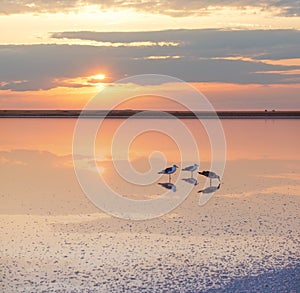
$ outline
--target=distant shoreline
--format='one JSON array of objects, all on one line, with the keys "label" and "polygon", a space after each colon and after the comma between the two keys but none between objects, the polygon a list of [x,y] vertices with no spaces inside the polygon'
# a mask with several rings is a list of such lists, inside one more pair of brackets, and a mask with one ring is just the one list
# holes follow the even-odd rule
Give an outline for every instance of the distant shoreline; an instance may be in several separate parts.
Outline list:
[{"label": "distant shoreline", "polygon": [[131,118],[158,119],[174,118],[185,119],[194,119],[198,118],[209,119],[214,119],[218,118],[223,119],[300,119],[300,111],[274,111],[276,110],[268,111],[217,111],[216,113],[212,112],[204,111],[193,112],[189,111],[166,111],[122,110],[114,110],[110,111],[104,110],[88,110],[84,111],[78,110],[0,110],[0,118],[79,118],[77,117],[85,118],[108,118],[113,119],[124,118],[122,119],[133,117]]}]

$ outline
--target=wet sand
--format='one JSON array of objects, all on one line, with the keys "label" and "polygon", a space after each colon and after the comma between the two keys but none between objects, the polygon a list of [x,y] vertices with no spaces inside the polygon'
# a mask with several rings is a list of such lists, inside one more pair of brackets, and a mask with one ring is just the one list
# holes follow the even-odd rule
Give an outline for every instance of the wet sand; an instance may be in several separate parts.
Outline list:
[{"label": "wet sand", "polygon": [[211,292],[209,293],[218,292],[222,293],[229,292],[263,292],[267,293],[276,292],[298,292],[300,287],[300,265],[298,265],[287,267],[283,269],[275,269],[271,272],[263,274],[256,276],[246,277],[232,281],[229,285],[222,289],[212,289],[207,292]]},{"label": "wet sand", "polygon": [[[297,292],[299,276],[300,245],[299,238],[300,231],[299,218],[300,210],[299,161],[283,161],[253,160],[254,161],[229,161],[222,182],[222,187],[205,206],[200,207],[198,203],[200,195],[196,187],[185,202],[171,213],[157,219],[136,222],[114,218],[101,212],[91,204],[74,181],[73,171],[69,168],[48,168],[43,175],[45,182],[29,182],[25,174],[26,170],[15,166],[14,173],[6,174],[0,197],[0,228],[1,232],[0,247],[1,258],[0,271],[0,291],[5,292],[71,292],[151,292],[163,290],[189,292],[216,290],[211,292],[255,292],[250,288],[255,288],[259,291],[272,283],[276,292],[281,292],[276,287],[280,285],[284,292]],[[11,180],[17,170],[25,178],[16,185]],[[30,173],[31,178],[38,178],[38,168]],[[34,189],[40,184],[48,186],[44,191]],[[53,184],[59,177],[61,183]],[[285,281],[294,275],[291,281]],[[53,177],[54,169],[57,177]],[[234,178],[238,171],[239,176]]]},{"label": "wet sand", "polygon": [[[129,221],[111,217],[95,207],[82,192],[74,173],[72,162],[72,133],[76,119],[61,119],[1,119],[2,136],[0,151],[0,171],[1,177],[0,200],[0,292],[159,292],[163,291],[186,292],[298,292],[300,253],[300,157],[299,153],[300,141],[296,134],[299,128],[299,120],[258,120],[222,121],[227,140],[227,160],[225,172],[221,180],[221,187],[204,207],[198,205],[202,195],[198,192],[206,183],[204,176],[198,176],[199,185],[195,186],[186,201],[173,211],[159,218],[146,221]],[[152,186],[135,190],[134,198],[146,198],[150,196],[159,196],[164,189],[156,183]],[[120,184],[107,165],[103,165],[104,173],[111,177],[111,184],[126,195],[132,195],[133,187]],[[205,161],[206,139],[200,132],[199,145],[201,152],[200,170],[206,170],[210,165]],[[140,172],[144,171],[140,157],[149,154],[140,147],[132,148],[139,154],[132,163]],[[182,180],[189,174],[177,172],[172,178],[173,182],[178,178],[176,197],[183,187],[190,184]],[[200,130],[193,121],[185,120],[198,135]],[[83,163],[90,159],[83,156],[77,156]],[[184,162],[184,167],[196,162]],[[168,179],[163,174],[159,182]],[[110,124],[116,125],[115,120],[110,120]],[[154,136],[146,141],[158,139]]]}]

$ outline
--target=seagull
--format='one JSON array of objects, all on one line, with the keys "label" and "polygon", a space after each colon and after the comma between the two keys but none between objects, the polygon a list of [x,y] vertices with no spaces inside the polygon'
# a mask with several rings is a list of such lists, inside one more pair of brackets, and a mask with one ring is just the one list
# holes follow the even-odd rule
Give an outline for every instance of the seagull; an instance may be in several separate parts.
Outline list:
[{"label": "seagull", "polygon": [[198,184],[197,180],[193,178],[182,178],[182,180],[195,186]]},{"label": "seagull", "polygon": [[158,183],[158,184],[167,189],[169,189],[173,191],[174,192],[176,192],[176,186],[173,184],[169,182],[167,183]]},{"label": "seagull", "polygon": [[217,185],[219,186],[210,186],[202,190],[198,191],[198,193],[202,193],[201,192],[205,194],[212,193],[219,189],[221,184]]},{"label": "seagull", "polygon": [[210,178],[210,185],[212,180],[213,179],[218,179],[220,183],[220,176],[215,173],[216,172],[208,171],[201,171],[203,172],[198,172],[199,174],[207,177]]},{"label": "seagull", "polygon": [[194,164],[194,165],[189,166],[182,169],[182,171],[190,171],[191,173],[191,177],[193,177],[193,172],[200,166],[198,164]]},{"label": "seagull", "polygon": [[171,180],[171,174],[175,173],[175,172],[178,167],[178,166],[174,164],[172,167],[169,167],[157,173],[160,174],[168,174],[169,176],[169,183]]}]

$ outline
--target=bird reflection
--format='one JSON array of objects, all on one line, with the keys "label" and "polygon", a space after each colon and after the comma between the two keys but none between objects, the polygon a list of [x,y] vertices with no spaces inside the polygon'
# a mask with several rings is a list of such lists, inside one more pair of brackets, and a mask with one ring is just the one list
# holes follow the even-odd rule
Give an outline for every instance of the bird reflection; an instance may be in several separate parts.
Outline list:
[{"label": "bird reflection", "polygon": [[165,183],[157,183],[160,185],[165,188],[174,191],[172,192],[176,192],[176,187],[173,183],[167,182]]},{"label": "bird reflection", "polygon": [[195,186],[199,183],[198,182],[195,178],[190,177],[192,178],[182,178],[182,180]]},{"label": "bird reflection", "polygon": [[210,186],[202,190],[198,191],[198,193],[209,194],[209,193],[213,193],[219,189],[220,189],[221,184],[217,185],[219,186]]}]

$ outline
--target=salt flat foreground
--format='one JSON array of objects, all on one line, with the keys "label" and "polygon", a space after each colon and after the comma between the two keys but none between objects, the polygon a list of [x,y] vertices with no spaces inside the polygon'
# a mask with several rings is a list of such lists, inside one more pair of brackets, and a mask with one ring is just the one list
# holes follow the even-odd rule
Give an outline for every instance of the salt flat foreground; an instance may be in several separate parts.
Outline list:
[{"label": "salt flat foreground", "polygon": [[[24,173],[24,183],[20,177],[19,184],[15,185],[11,179],[16,173],[5,173],[0,198],[0,228],[1,232],[0,245],[1,262],[0,267],[0,292],[113,292],[128,291],[149,292],[166,290],[173,291],[201,291],[225,288],[233,281],[240,280],[246,277],[263,276],[268,273],[272,274],[299,265],[300,253],[300,218],[299,161],[281,161],[256,160],[229,162],[222,181],[222,187],[204,207],[198,206],[199,194],[195,190],[181,206],[163,217],[147,221],[130,221],[114,218],[103,213],[92,205],[74,182],[74,175],[71,170],[56,169],[56,178],[49,167],[46,172],[50,172],[53,177],[42,174],[49,182],[60,177],[61,183],[52,184],[45,182],[29,182]],[[288,292],[296,292],[295,282],[300,282],[297,274]],[[48,187],[43,193],[34,189],[40,184]],[[261,277],[262,287],[265,279]]]}]

